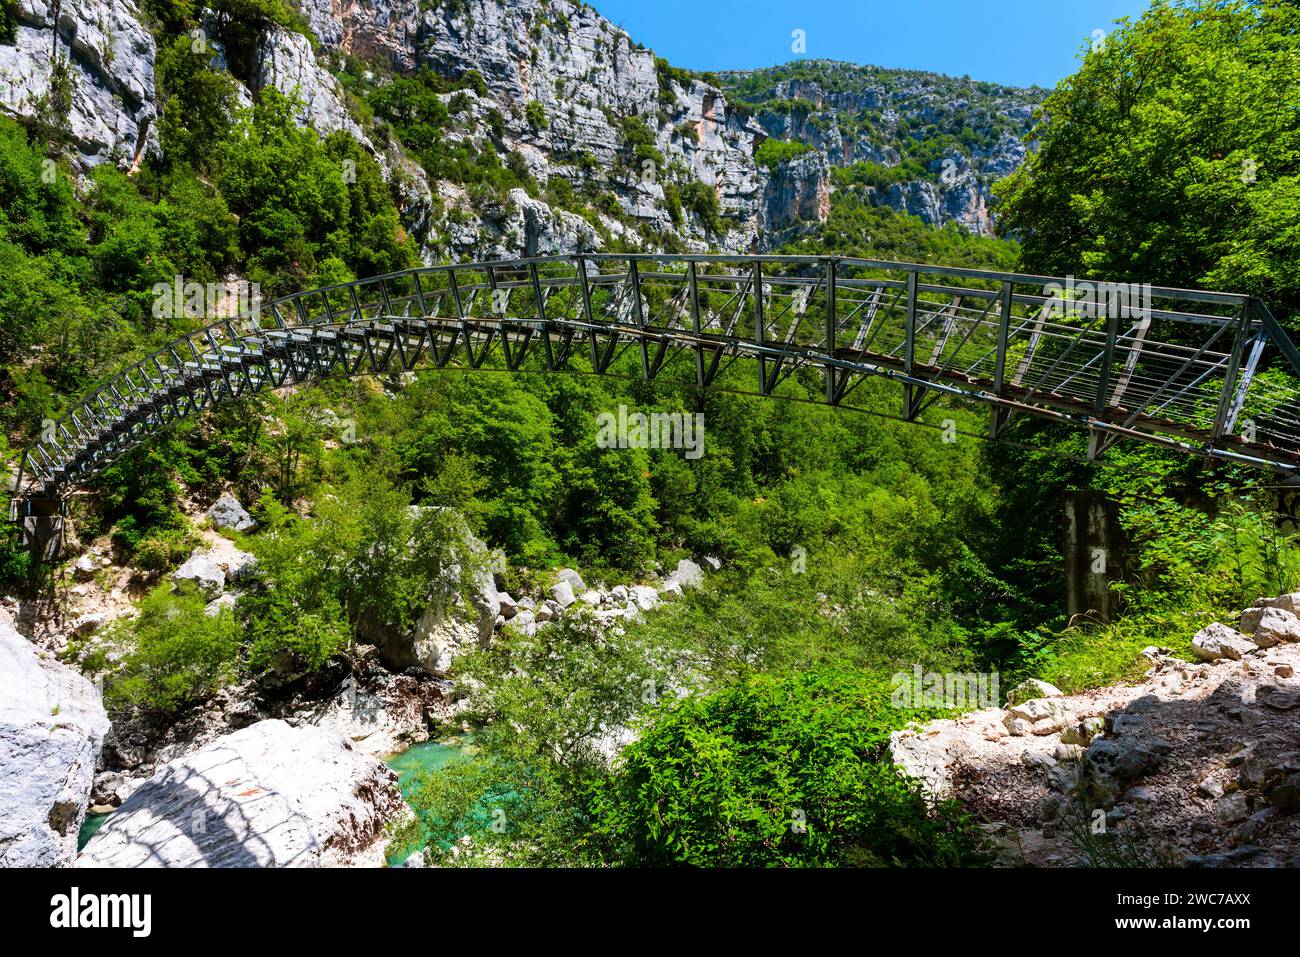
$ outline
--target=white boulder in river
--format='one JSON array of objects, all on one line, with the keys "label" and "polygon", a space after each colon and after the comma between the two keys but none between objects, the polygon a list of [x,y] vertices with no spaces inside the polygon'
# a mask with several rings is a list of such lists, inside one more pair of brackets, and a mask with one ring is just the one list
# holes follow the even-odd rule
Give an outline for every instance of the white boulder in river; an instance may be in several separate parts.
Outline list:
[{"label": "white boulder in river", "polygon": [[8,614],[0,609],[0,866],[60,866],[70,864],[76,853],[77,835],[84,818],[100,750],[110,724],[97,689],[79,673],[53,660],[38,657],[36,650],[13,626]]},{"label": "white boulder in river", "polygon": [[392,771],[378,760],[358,753],[336,732],[308,725],[294,727],[280,720],[266,720],[219,738],[202,749],[164,765],[114,812],[77,858],[77,867],[253,867],[350,866],[382,862],[384,824],[407,812]]}]

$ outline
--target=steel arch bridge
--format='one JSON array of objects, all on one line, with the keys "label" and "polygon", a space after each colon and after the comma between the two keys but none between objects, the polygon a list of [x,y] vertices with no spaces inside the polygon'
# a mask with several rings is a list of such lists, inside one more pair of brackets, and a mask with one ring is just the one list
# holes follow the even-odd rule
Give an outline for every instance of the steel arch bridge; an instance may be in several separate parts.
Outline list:
[{"label": "steel arch bridge", "polygon": [[649,381],[679,359],[694,365],[694,385],[707,390],[725,368],[744,358],[753,367],[752,392],[767,396],[801,368],[820,376],[822,401],[846,407],[860,383],[875,376],[901,384],[901,417],[912,420],[945,395],[988,405],[991,436],[998,438],[1014,415],[1031,414],[1072,424],[1090,433],[1089,457],[1124,439],[1155,443],[1192,454],[1300,473],[1300,353],[1262,302],[1244,295],[1108,283],[856,258],[728,255],[586,254],[426,267],[295,293],[199,328],[124,370],[69,411],[24,453],[10,517],[57,514],[67,493],[173,420],[225,400],[333,375],[379,374],[423,366],[565,371],[576,362],[602,375],[630,349]]}]

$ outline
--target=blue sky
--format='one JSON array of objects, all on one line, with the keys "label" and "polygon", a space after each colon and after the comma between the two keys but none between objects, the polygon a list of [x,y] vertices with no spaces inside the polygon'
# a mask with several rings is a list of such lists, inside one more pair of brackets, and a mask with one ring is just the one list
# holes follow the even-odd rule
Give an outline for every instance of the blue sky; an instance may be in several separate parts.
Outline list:
[{"label": "blue sky", "polygon": [[1110,30],[1118,17],[1137,18],[1147,6],[1146,0],[590,0],[598,11],[675,65],[700,70],[770,66],[799,58],[792,50],[792,31],[804,30],[807,57],[931,71],[1009,84],[1050,86],[1074,71],[1079,48],[1097,30]]}]

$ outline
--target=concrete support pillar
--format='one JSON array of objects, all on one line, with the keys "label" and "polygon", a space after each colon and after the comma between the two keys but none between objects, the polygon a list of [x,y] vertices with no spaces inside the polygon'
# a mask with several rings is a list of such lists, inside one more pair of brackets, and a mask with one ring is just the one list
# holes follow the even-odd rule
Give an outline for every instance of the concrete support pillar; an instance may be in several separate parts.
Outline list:
[{"label": "concrete support pillar", "polygon": [[65,556],[65,546],[70,528],[66,515],[66,501],[54,498],[14,500],[10,508],[10,519],[20,524],[22,542],[34,557],[43,562],[57,561]]},{"label": "concrete support pillar", "polygon": [[1068,493],[1066,505],[1066,535],[1065,550],[1067,611],[1070,616],[1088,613],[1104,621],[1108,620],[1119,610],[1110,591],[1110,584],[1122,578],[1124,552],[1122,534],[1119,527],[1115,504],[1100,493],[1084,490]]}]

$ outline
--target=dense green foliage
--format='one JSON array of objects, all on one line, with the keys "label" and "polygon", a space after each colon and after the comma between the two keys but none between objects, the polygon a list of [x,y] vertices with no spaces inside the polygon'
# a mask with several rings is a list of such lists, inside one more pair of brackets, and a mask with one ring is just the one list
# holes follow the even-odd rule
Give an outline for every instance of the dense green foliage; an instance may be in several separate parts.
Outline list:
[{"label": "dense green foliage", "polygon": [[103,674],[110,706],[169,712],[199,701],[237,677],[274,675],[278,682],[290,681],[320,671],[331,659],[350,650],[361,630],[410,631],[419,615],[432,606],[458,611],[467,582],[488,560],[470,549],[458,513],[447,508],[412,508],[410,492],[373,478],[342,478],[317,504],[315,517],[306,521],[267,496],[261,507],[265,529],[246,543],[254,552],[257,571],[234,610],[205,611],[205,601],[189,584],[174,592],[170,582],[157,586],[142,603],[139,617],[115,624],[109,642],[118,652],[107,656],[99,648],[74,648],[87,672]]},{"label": "dense green foliage", "polygon": [[770,138],[763,141],[755,153],[755,162],[773,171],[781,164],[811,151],[812,147],[797,142],[780,140]]},{"label": "dense green foliage", "polygon": [[915,782],[905,780],[884,755],[890,733],[904,723],[900,717],[881,713],[889,690],[858,673],[814,672],[787,676],[761,675],[715,694],[689,697],[670,709],[619,757],[619,772],[596,799],[594,834],[611,841],[628,863],[646,866],[938,866],[973,863],[979,859],[976,832],[951,805],[932,810]]},{"label": "dense green foliage", "polygon": [[238,649],[238,626],[228,608],[210,616],[205,610],[205,599],[191,586],[175,591],[169,583],[156,588],[142,601],[138,618],[116,625],[108,639],[108,646],[118,653],[114,662],[99,648],[83,663],[89,671],[112,669],[112,679],[105,686],[106,703],[114,709],[133,704],[152,710],[171,711],[205,699],[233,677]]},{"label": "dense green foliage", "polygon": [[1027,269],[1037,273],[1102,277],[1112,281],[1140,280],[1173,287],[1201,286],[1260,295],[1281,319],[1294,317],[1300,308],[1300,64],[1300,8],[1283,0],[1176,3],[1159,0],[1142,18],[1109,34],[1104,45],[1085,54],[1079,71],[1057,88],[1045,102],[1045,119],[1034,134],[1041,144],[1025,165],[1000,187],[1002,226],[1021,240]]},{"label": "dense green foliage", "polygon": [[[553,567],[575,564],[594,582],[643,581],[685,556],[718,556],[725,570],[653,614],[601,632],[576,613],[530,637],[512,630],[458,659],[456,676],[471,699],[476,757],[423,780],[410,800],[418,816],[398,837],[443,862],[724,866],[961,865],[985,859],[972,822],[898,778],[883,750],[889,732],[930,714],[889,705],[891,676],[913,669],[1042,676],[1072,690],[1136,676],[1149,643],[1182,650],[1200,624],[1300,581],[1300,565],[1245,474],[1142,448],[1116,447],[1096,466],[1082,463],[1086,437],[1022,419],[1006,448],[982,443],[986,413],[941,402],[902,424],[896,384],[872,379],[852,393],[857,411],[819,406],[822,383],[807,367],[781,381],[773,398],[752,398],[754,368],[728,365],[708,392],[697,390],[689,363],[670,364],[648,384],[631,349],[598,378],[580,349],[571,375],[420,370],[412,378],[346,381],[240,401],[177,424],[116,462],[73,507],[82,537],[107,536],[146,592],[138,616],[70,649],[88,672],[101,675],[113,711],[172,714],[203,705],[228,682],[248,680],[267,694],[315,694],[355,670],[356,645],[378,630],[406,634],[430,607],[454,611],[485,556],[465,544],[464,525],[505,554],[499,583],[519,596],[548,586]],[[837,169],[829,220],[807,225],[780,251],[1133,277],[1184,284],[1233,280],[1289,309],[1294,297],[1294,213],[1293,7],[1229,3],[1186,10],[1161,4],[1139,24],[1115,32],[1051,98],[1040,153],[1006,185],[1005,221],[1020,243],[937,228],[872,204],[868,191],[931,175],[944,155],[980,149],[1009,128],[994,105],[1027,94],[990,85],[812,61],[726,80],[742,96],[807,133],[825,120],[807,98],[775,99],[778,80],[814,80],[829,92],[966,97],[967,107],[874,144],[898,149],[901,163]],[[294,122],[301,105],[266,88],[248,109],[235,109],[234,83],[189,36],[197,10],[185,0],[154,0],[163,156],[128,174],[103,165],[78,190],[56,154],[57,95],[30,130],[0,119],[0,450],[6,457],[97,378],[204,320],[156,312],[151,289],[180,275],[211,283],[237,272],[266,294],[399,269],[417,260],[379,164],[349,135],[320,136]],[[618,185],[653,172],[671,217],[723,235],[729,226],[714,187],[666,163],[647,118],[618,116],[618,161],[606,171],[590,153],[556,156],[544,190],[521,153],[503,149],[503,115],[477,108],[483,77],[393,76],[347,58],[339,69],[351,105],[381,146],[396,140],[430,175],[465,188],[449,218],[498,215],[505,193],[518,188],[597,224],[606,249],[619,250],[601,215],[624,220],[651,249],[664,243],[620,212]],[[1127,542],[1114,589],[1126,612],[1112,621],[1066,620],[1062,591],[1064,501],[1074,490],[1106,493]],[[202,597],[163,578],[200,541],[188,507],[232,487],[261,525],[237,543],[258,557],[236,608],[209,615]],[[704,453],[598,447],[596,418],[620,407],[704,415]],[[275,23],[301,29],[298,14],[278,0],[243,0],[214,7],[227,43]],[[0,581],[30,583],[32,563],[9,531],[0,540]],[[806,147],[769,138],[756,160],[774,168]],[[536,100],[511,106],[536,135],[551,122]],[[1248,154],[1257,158],[1258,180],[1234,185],[1228,172]],[[1208,85],[1220,70],[1238,106],[1220,106]],[[691,78],[658,60],[661,92]],[[872,117],[847,117],[845,135],[866,134]],[[553,309],[576,308],[571,289],[555,288]],[[611,761],[612,737],[637,738]]]}]

